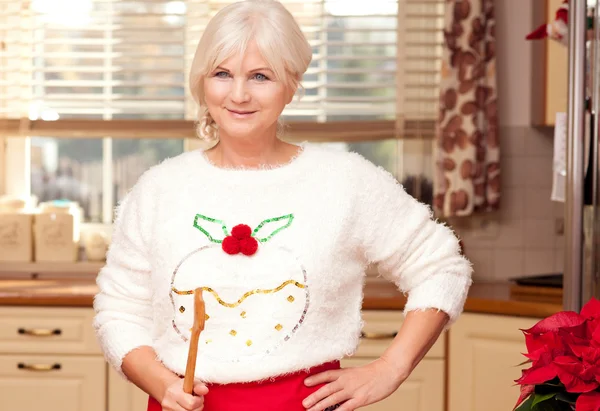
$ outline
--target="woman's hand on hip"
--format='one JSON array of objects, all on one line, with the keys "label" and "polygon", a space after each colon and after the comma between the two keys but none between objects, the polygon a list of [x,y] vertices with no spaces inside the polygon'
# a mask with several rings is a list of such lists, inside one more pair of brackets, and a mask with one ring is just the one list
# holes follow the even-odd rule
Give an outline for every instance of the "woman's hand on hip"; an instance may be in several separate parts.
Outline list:
[{"label": "woman's hand on hip", "polygon": [[401,372],[382,357],[372,362],[363,366],[323,372],[309,377],[305,381],[306,386],[313,386],[321,384],[326,384],[303,401],[303,406],[309,411],[322,411],[339,404],[335,411],[352,411],[359,408],[379,401],[387,397],[395,391],[405,379]]},{"label": "woman's hand on hip", "polygon": [[168,386],[162,399],[161,404],[163,411],[202,411],[204,408],[204,397],[208,392],[208,388],[203,383],[195,383],[193,390],[195,395],[188,394],[183,391],[183,379],[179,379]]}]

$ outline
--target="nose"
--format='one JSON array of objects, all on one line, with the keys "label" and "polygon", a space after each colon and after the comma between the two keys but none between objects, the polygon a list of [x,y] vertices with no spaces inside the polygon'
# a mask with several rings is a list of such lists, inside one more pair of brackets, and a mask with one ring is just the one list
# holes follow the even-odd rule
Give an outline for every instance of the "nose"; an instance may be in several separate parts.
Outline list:
[{"label": "nose", "polygon": [[232,86],[230,98],[234,103],[238,104],[246,102],[251,98],[248,92],[246,82],[244,79],[239,78],[235,79]]}]

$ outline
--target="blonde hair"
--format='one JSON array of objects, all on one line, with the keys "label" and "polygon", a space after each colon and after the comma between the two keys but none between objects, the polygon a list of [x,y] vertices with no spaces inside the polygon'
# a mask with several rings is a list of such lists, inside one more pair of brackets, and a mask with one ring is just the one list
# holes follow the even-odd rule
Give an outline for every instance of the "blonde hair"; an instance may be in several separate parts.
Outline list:
[{"label": "blonde hair", "polygon": [[209,22],[198,44],[191,67],[189,81],[191,95],[199,106],[197,132],[200,138],[211,141],[218,138],[218,128],[204,103],[204,78],[230,57],[237,54],[243,55],[251,41],[255,41],[262,56],[273,71],[277,79],[295,91],[299,86],[301,77],[306,71],[312,59],[312,49],[293,16],[278,0],[248,0],[231,4],[220,10]]}]

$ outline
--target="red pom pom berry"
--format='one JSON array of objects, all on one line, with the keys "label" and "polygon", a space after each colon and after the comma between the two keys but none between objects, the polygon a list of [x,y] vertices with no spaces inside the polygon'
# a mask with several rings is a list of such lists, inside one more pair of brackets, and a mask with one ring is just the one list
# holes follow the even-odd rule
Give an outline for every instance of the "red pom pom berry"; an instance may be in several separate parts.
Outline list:
[{"label": "red pom pom berry", "polygon": [[243,254],[247,256],[251,256],[251,255],[255,254],[258,248],[258,242],[254,237],[250,237],[239,241],[240,245],[240,249]]},{"label": "red pom pom berry", "polygon": [[237,254],[239,253],[241,248],[240,245],[240,241],[236,238],[232,236],[227,236],[222,242],[222,249],[228,254],[232,255]]},{"label": "red pom pom berry", "polygon": [[242,224],[240,224],[232,228],[231,235],[236,238],[240,240],[245,239],[251,237],[252,230],[251,229],[248,225]]}]

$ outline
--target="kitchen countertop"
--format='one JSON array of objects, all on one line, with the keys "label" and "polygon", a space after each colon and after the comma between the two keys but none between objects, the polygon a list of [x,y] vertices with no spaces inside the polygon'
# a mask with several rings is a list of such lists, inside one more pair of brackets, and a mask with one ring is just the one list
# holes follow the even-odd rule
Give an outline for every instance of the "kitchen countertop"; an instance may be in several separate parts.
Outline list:
[{"label": "kitchen countertop", "polygon": [[[0,278],[0,306],[50,306],[73,307],[91,307],[97,288],[95,282],[89,279],[4,279]],[[465,312],[522,316],[542,318],[562,310],[562,306],[558,304],[522,300],[511,297],[510,290],[510,283],[474,283],[470,290],[465,306]],[[379,278],[368,278],[364,293],[363,308],[371,310],[402,310],[407,299],[391,283]]]}]

